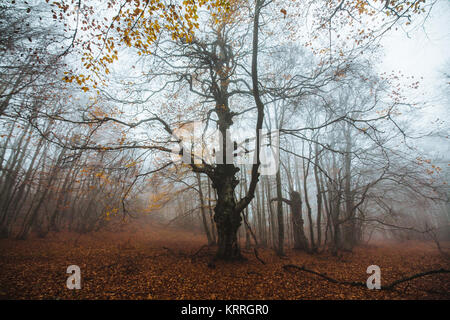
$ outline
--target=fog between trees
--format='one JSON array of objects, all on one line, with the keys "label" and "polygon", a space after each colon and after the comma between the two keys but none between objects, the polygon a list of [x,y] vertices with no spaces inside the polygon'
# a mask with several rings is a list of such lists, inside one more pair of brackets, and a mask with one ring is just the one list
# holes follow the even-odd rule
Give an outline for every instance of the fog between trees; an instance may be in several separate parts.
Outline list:
[{"label": "fog between trees", "polygon": [[[434,127],[420,127],[422,104],[415,100],[421,81],[396,73],[379,73],[378,63],[383,51],[378,42],[395,27],[410,28],[423,24],[434,3],[415,1],[245,1],[207,1],[201,7],[190,1],[177,7],[165,6],[164,1],[127,3],[111,1],[101,5],[95,1],[65,2],[56,5],[41,1],[30,3],[18,1],[0,4],[0,190],[0,233],[3,238],[25,239],[31,235],[44,237],[50,232],[70,231],[85,233],[101,230],[117,222],[149,215],[165,223],[203,232],[209,245],[218,244],[216,258],[228,260],[242,259],[241,247],[271,247],[281,256],[287,247],[314,253],[328,250],[335,254],[378,239],[408,239],[433,240],[445,255],[441,242],[449,239],[449,159],[432,157],[420,148],[418,141],[429,141],[437,148],[448,148],[448,118]],[[261,174],[262,161],[276,161],[278,170],[272,174]],[[201,127],[195,138],[187,141],[178,133],[190,131],[194,122]],[[259,130],[280,135],[278,145],[258,135]],[[177,148],[190,162],[175,161],[173,151]],[[214,143],[212,136],[219,131],[224,139]],[[448,80],[443,73],[441,85],[448,90]],[[271,160],[261,159],[259,151],[264,151]],[[232,153],[232,163],[226,159],[226,149]],[[237,163],[244,158],[249,164]]]}]

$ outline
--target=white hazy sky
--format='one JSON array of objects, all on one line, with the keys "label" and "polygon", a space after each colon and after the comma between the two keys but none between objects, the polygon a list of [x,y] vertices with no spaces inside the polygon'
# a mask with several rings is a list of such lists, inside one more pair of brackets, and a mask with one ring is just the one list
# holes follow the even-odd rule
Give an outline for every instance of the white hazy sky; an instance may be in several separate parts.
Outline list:
[{"label": "white hazy sky", "polygon": [[[450,0],[439,0],[435,5],[424,25],[417,28],[412,32],[408,34],[401,30],[389,32],[383,40],[385,56],[379,67],[385,72],[400,71],[406,76],[411,76],[420,81],[419,92],[414,93],[415,97],[426,105],[425,109],[419,112],[420,117],[414,125],[418,128],[429,128],[438,124],[440,128],[450,134],[450,92],[446,92],[450,86],[445,84],[443,77],[443,72],[450,73]],[[446,158],[450,155],[450,139],[440,139],[430,144],[429,139],[424,139],[419,145],[423,149],[433,155]]]},{"label": "white hazy sky", "polygon": [[416,29],[408,35],[403,31],[391,32],[385,38],[383,43],[385,47],[386,56],[383,63],[383,67],[387,69],[399,69],[406,73],[429,78],[434,78],[439,70],[443,70],[445,61],[450,63],[450,0],[439,0],[433,8],[430,15],[423,26]]},{"label": "white hazy sky", "polygon": [[436,95],[443,96],[443,92],[438,90],[438,86],[443,84],[443,71],[450,72],[450,31],[450,0],[439,0],[435,5],[424,25],[416,28],[413,32],[406,34],[403,30],[393,31],[387,34],[382,42],[385,50],[385,56],[381,64],[381,68],[389,73],[391,70],[400,71],[407,76],[413,76],[417,79],[424,78],[421,81],[421,89],[429,99],[431,95]]}]

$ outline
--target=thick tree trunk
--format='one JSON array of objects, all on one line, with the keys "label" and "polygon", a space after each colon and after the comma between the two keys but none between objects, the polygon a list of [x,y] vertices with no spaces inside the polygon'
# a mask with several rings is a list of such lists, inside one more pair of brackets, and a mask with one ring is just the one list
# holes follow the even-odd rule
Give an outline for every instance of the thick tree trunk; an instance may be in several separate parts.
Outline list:
[{"label": "thick tree trunk", "polygon": [[294,249],[299,250],[303,250],[309,252],[310,250],[307,239],[304,232],[304,222],[302,218],[302,204],[301,197],[299,192],[294,191],[290,194],[291,198],[289,204],[291,208],[292,216],[293,231],[294,243]]},{"label": "thick tree trunk", "polygon": [[214,212],[215,210],[214,220],[216,224],[218,236],[218,250],[216,255],[216,259],[225,260],[241,260],[242,257],[238,240],[237,235],[242,219],[239,212],[236,209],[236,202],[234,190],[238,183],[238,181],[235,177],[235,173],[240,170],[233,165],[224,164],[218,166],[216,170],[216,178],[213,182],[213,186],[217,191],[217,203]]},{"label": "thick tree trunk", "polygon": [[[237,238],[237,234],[239,229],[241,219],[239,214],[236,215],[234,211],[227,208],[221,212],[217,209],[215,217],[217,227],[218,237],[218,250],[216,256],[217,259],[224,260],[241,260],[242,258],[239,245]],[[228,207],[230,205],[225,205]]]}]

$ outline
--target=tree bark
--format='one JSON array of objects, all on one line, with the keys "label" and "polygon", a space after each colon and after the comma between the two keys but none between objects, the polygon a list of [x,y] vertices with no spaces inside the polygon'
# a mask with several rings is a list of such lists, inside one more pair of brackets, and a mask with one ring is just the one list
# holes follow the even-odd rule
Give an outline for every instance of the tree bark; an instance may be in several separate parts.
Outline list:
[{"label": "tree bark", "polygon": [[293,231],[294,243],[294,249],[299,250],[303,250],[309,252],[310,250],[307,239],[304,232],[304,221],[302,218],[302,202],[300,193],[296,191],[292,191],[290,195],[291,198],[288,204],[289,204],[291,208],[292,218]]},{"label": "tree bark", "polygon": [[237,235],[242,219],[238,210],[236,210],[236,202],[234,190],[239,181],[235,178],[235,174],[239,169],[233,165],[223,164],[217,167],[216,171],[217,177],[222,177],[222,179],[214,179],[213,182],[214,183],[213,187],[217,190],[218,197],[216,206],[214,210],[215,213],[214,218],[217,228],[218,238],[218,250],[216,254],[216,259],[229,260],[241,260],[242,258],[238,241]]},{"label": "tree bark", "polygon": [[278,201],[277,202],[277,209],[278,235],[278,239],[277,254],[281,256],[284,255],[284,222],[283,218],[282,201],[281,179],[281,177],[280,170],[278,170],[276,174],[276,179],[277,197]]},{"label": "tree bark", "polygon": [[200,174],[196,171],[196,175],[198,186],[200,205],[200,209],[202,220],[203,225],[207,239],[208,243],[208,245],[210,245],[214,244],[208,225],[206,216],[205,207],[204,197],[202,187],[201,179]]}]

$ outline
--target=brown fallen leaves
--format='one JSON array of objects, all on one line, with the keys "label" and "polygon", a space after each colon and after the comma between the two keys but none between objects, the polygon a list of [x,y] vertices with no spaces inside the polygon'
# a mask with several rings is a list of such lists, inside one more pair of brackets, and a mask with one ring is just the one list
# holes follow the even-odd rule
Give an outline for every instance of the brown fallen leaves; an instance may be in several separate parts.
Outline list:
[{"label": "brown fallen leaves", "polygon": [[[450,299],[450,274],[430,275],[401,284],[392,291],[380,291],[329,282],[313,274],[301,272],[289,272],[283,269],[283,265],[294,264],[316,271],[343,282],[365,282],[369,276],[366,272],[367,267],[374,264],[380,266],[382,285],[419,272],[442,268],[449,269],[449,264],[430,243],[411,242],[400,244],[388,244],[356,248],[353,253],[345,253],[339,257],[334,257],[327,253],[312,255],[287,249],[287,256],[282,258],[276,256],[271,249],[258,249],[259,256],[266,264],[262,264],[255,256],[253,250],[243,252],[249,261],[236,263],[214,262],[214,268],[207,267],[216,248],[204,247],[204,235],[164,228],[154,225],[143,225],[120,232],[101,232],[81,236],[69,233],[52,235],[45,239],[32,239],[24,241],[0,240],[0,299]],[[82,290],[70,290],[66,289],[67,267],[74,264],[81,268]]]}]

